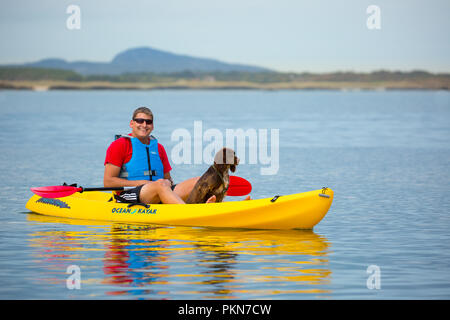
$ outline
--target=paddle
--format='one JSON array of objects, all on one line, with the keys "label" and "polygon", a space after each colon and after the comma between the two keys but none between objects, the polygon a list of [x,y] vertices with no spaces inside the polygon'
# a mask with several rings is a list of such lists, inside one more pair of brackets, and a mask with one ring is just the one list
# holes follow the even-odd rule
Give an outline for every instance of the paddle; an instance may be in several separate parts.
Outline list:
[{"label": "paddle", "polygon": [[[111,188],[103,187],[87,188],[72,186],[64,185],[62,186],[50,186],[30,188],[32,192],[44,198],[60,198],[69,196],[77,192],[96,191],[122,191],[133,188],[135,187],[117,187]],[[230,182],[228,190],[226,195],[233,196],[242,196],[246,195],[251,192],[252,188],[251,184],[243,178],[235,176],[230,176]]]},{"label": "paddle", "polygon": [[134,187],[128,187],[106,188],[87,188],[64,185],[62,186],[50,186],[30,188],[33,193],[44,198],[57,198],[66,197],[71,195],[77,192],[92,191],[123,191]]},{"label": "paddle", "polygon": [[241,177],[235,176],[230,176],[229,185],[229,187],[226,193],[227,196],[242,196],[246,195],[250,193],[252,189],[250,182],[245,179]]}]

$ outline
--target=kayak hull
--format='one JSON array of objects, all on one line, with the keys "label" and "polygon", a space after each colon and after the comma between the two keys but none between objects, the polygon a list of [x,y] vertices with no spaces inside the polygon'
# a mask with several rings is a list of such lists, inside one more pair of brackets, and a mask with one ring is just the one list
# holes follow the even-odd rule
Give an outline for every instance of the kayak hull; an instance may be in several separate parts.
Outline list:
[{"label": "kayak hull", "polygon": [[112,193],[102,192],[92,192],[76,193],[68,197],[52,199],[44,198],[35,195],[30,198],[26,205],[27,209],[38,214],[66,218],[131,223],[157,224],[181,226],[218,227],[262,229],[311,229],[322,220],[330,208],[334,194],[332,190],[328,188],[302,193],[263,199],[203,204],[151,204],[146,207],[142,205],[132,205],[110,201]]}]

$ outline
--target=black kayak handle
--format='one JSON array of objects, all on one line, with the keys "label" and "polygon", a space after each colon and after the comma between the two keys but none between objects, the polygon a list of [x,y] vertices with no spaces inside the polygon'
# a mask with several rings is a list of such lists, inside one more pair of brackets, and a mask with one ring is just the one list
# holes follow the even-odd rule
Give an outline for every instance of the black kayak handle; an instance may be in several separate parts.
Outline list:
[{"label": "black kayak handle", "polygon": [[276,201],[281,195],[277,195],[275,196],[270,200],[272,203]]},{"label": "black kayak handle", "polygon": [[134,206],[144,206],[146,209],[150,208],[150,205],[143,203],[131,203],[126,207],[129,208],[130,208]]}]

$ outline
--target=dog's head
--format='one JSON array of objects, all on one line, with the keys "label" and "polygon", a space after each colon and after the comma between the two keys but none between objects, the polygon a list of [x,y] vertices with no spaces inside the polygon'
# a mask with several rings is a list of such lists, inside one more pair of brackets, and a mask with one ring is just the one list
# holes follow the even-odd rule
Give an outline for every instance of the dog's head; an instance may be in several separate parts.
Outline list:
[{"label": "dog's head", "polygon": [[239,163],[239,158],[238,158],[233,150],[229,148],[223,148],[217,152],[214,158],[214,163],[220,165],[220,164],[224,164],[228,166],[232,172],[235,172],[236,168],[236,167]]}]

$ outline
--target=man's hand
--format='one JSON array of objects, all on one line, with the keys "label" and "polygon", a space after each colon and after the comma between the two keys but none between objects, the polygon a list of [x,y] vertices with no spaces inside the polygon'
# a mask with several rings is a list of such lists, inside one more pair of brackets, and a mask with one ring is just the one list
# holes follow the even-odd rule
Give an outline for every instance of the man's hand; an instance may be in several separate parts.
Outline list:
[{"label": "man's hand", "polygon": [[170,174],[170,172],[168,172],[164,174],[164,179],[166,179],[170,181],[171,185],[172,187],[174,183],[173,182],[172,178]]}]

